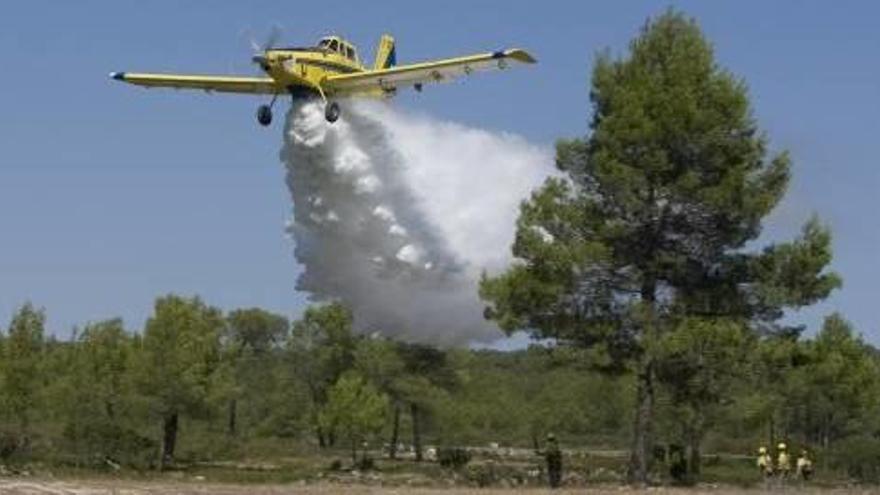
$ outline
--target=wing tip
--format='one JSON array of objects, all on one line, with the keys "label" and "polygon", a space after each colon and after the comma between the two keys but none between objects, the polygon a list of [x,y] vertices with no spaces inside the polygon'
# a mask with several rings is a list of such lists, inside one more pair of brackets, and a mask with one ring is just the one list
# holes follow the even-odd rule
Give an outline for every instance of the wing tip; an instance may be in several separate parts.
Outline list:
[{"label": "wing tip", "polygon": [[114,72],[116,71],[109,73],[109,77],[114,80],[124,81],[126,73],[124,72]]},{"label": "wing tip", "polygon": [[534,57],[525,50],[516,48],[517,49],[510,49],[505,52],[505,55],[508,57],[523,63],[533,64],[537,62],[536,58]]}]

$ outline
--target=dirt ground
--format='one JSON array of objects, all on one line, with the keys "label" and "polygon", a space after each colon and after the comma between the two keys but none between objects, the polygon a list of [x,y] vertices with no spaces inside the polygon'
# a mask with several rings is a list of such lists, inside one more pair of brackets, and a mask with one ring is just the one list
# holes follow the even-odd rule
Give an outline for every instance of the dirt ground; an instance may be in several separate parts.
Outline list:
[{"label": "dirt ground", "polygon": [[[721,495],[771,493],[771,491],[758,489],[748,490],[732,488],[707,487],[687,489],[673,488],[651,488],[639,490],[621,486],[610,486],[571,490],[523,489],[476,489],[460,488],[436,489],[397,487],[380,487],[324,484],[312,485],[293,484],[281,485],[245,485],[171,482],[99,481],[49,481],[0,478],[0,494],[7,495],[134,495],[157,494],[188,495],[268,495],[285,494],[308,495],[348,494],[357,495],[496,495],[514,493],[536,495],[544,494],[563,495],[581,494],[622,495],[641,493],[656,495],[690,495],[706,493]],[[794,494],[827,493],[843,495],[870,494],[880,494],[879,488],[826,489],[790,487],[784,491]]]}]

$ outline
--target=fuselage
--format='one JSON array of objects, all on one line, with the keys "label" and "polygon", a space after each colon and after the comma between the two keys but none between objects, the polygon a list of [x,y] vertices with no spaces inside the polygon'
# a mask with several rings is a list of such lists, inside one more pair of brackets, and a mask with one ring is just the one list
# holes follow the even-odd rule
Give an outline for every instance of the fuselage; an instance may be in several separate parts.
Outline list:
[{"label": "fuselage", "polygon": [[[264,72],[271,77],[281,86],[293,93],[300,91],[320,93],[322,81],[329,75],[363,72],[367,68],[361,63],[354,45],[336,36],[323,38],[315,47],[298,47],[270,49],[259,55],[253,57],[254,62],[258,63]],[[382,95],[381,90],[376,96]]]}]

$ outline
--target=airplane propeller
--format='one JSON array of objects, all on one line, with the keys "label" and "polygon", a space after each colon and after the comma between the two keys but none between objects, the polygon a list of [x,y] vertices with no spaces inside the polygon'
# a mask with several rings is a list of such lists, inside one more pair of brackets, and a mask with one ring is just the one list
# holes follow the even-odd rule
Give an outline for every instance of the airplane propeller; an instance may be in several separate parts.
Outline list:
[{"label": "airplane propeller", "polygon": [[282,33],[281,27],[277,24],[273,24],[268,35],[262,45],[258,44],[253,36],[249,37],[249,41],[253,54],[251,58],[252,62],[259,65],[264,71],[268,70],[267,60],[265,53],[273,49],[278,42]]},{"label": "airplane propeller", "polygon": [[277,24],[273,24],[270,29],[270,31],[265,41],[262,46],[257,45],[253,39],[251,41],[253,46],[259,46],[258,51],[264,52],[268,50],[273,49],[279,40],[282,33],[282,28]]}]

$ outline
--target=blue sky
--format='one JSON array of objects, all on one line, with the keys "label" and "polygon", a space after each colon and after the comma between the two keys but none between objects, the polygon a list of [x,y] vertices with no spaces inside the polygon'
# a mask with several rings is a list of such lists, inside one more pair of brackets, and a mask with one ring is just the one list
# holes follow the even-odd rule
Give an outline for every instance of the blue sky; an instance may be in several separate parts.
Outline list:
[{"label": "blue sky", "polygon": [[278,156],[282,127],[260,128],[252,117],[260,98],[140,89],[110,81],[106,73],[116,70],[252,73],[246,30],[265,34],[274,22],[284,27],[283,41],[302,45],[332,31],[350,38],[369,59],[382,31],[396,35],[400,63],[511,46],[527,47],[540,61],[535,68],[479,77],[401,97],[395,104],[468,125],[513,132],[549,147],[556,138],[584,134],[588,119],[587,80],[594,54],[605,46],[620,54],[646,18],[672,5],[696,17],[715,44],[719,62],[748,80],[756,115],[777,149],[790,149],[794,159],[794,180],[787,200],[773,216],[764,235],[767,240],[790,238],[813,211],[832,226],[835,237],[835,267],[846,283],[828,302],[790,317],[813,327],[830,311],[841,310],[871,342],[880,343],[880,331],[871,311],[880,299],[880,231],[877,213],[880,170],[876,165],[880,108],[880,33],[876,28],[880,5],[873,2],[736,1],[716,2],[382,2],[187,2],[118,0],[102,2],[5,2],[0,17],[0,59],[4,68],[0,85],[0,327],[5,327],[15,307],[28,299],[47,309],[51,333],[68,336],[73,325],[119,315],[134,329],[140,328],[156,296],[170,291],[203,296],[208,302],[227,308],[257,305],[294,316],[307,301],[293,290],[297,269],[284,228],[291,206]]}]

